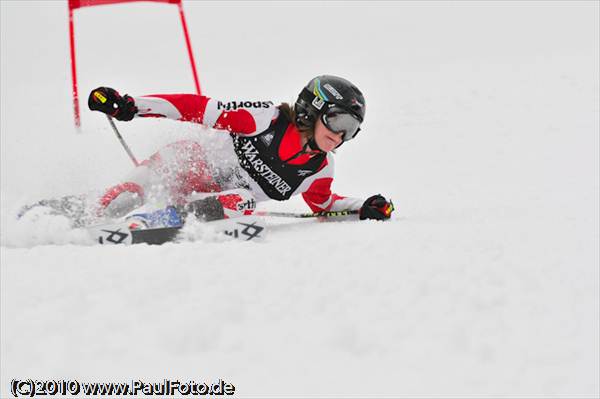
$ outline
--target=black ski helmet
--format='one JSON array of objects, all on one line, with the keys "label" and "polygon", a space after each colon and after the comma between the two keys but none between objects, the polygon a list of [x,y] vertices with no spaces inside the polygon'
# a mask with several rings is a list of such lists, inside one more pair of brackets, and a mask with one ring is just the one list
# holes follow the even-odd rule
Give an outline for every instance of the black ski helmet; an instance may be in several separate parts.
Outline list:
[{"label": "black ski helmet", "polygon": [[308,128],[312,129],[321,114],[325,112],[328,107],[335,106],[340,107],[357,118],[362,123],[364,119],[366,108],[365,100],[363,94],[357,87],[347,80],[340,77],[329,75],[322,75],[312,79],[302,90],[297,99],[294,108],[296,115],[296,124],[300,127]]}]

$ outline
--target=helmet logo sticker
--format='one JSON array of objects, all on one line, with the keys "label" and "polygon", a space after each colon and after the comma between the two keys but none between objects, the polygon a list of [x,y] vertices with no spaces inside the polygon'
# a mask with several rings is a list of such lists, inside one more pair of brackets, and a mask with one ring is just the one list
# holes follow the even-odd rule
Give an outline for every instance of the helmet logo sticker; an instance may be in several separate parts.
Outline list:
[{"label": "helmet logo sticker", "polygon": [[343,96],[331,85],[328,83],[327,82],[324,86],[324,88],[328,90],[337,100],[343,100]]},{"label": "helmet logo sticker", "polygon": [[325,103],[321,98],[317,96],[317,98],[316,96],[312,102],[312,105],[319,110],[321,110],[323,107]]},{"label": "helmet logo sticker", "polygon": [[320,81],[319,79],[315,79],[315,82],[313,92],[314,95],[319,98],[323,101],[325,101],[325,102],[329,100],[327,96],[325,95],[321,89],[320,85]]}]

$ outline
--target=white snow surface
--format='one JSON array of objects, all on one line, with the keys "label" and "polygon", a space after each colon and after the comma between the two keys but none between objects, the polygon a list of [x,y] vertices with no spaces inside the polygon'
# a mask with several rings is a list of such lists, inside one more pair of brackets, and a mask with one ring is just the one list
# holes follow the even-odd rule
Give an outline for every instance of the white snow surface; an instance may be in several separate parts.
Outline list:
[{"label": "white snow surface", "polygon": [[[132,95],[194,91],[176,6],[155,3],[137,3],[86,8],[76,11],[75,23],[83,128],[80,134],[73,128],[66,1],[1,1],[1,397],[8,397],[11,379],[77,379],[89,381],[161,380],[165,378],[230,381],[240,397],[390,396],[399,397],[599,397],[599,2],[251,2],[188,1],[184,3],[203,91],[214,98],[292,101],[305,83],[318,74],[338,74],[351,80],[364,91],[369,109],[361,134],[337,152],[335,192],[363,198],[379,192],[393,199],[397,209],[391,222],[268,220],[272,230],[264,243],[241,243],[212,238],[162,246],[109,247],[84,245],[79,231],[70,231],[63,219],[35,225],[15,221],[16,210],[23,204],[50,197],[101,189],[118,182],[132,167],[103,116],[86,110],[87,92],[105,84]],[[147,157],[162,145],[185,137],[212,144],[224,134],[189,124],[154,119],[117,124],[139,158]],[[261,204],[267,210],[307,211],[300,198],[288,202]]]}]

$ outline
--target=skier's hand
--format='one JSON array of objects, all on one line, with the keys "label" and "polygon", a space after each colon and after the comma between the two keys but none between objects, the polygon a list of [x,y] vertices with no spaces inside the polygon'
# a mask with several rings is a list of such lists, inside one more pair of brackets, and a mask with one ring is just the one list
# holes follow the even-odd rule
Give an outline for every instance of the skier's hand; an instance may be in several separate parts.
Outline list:
[{"label": "skier's hand", "polygon": [[88,105],[91,111],[99,111],[111,116],[121,121],[128,121],[132,120],[138,110],[136,106],[133,98],[127,95],[122,96],[114,89],[106,87],[100,87],[93,90],[90,94],[88,100]]},{"label": "skier's hand", "polygon": [[360,220],[370,219],[381,220],[385,220],[390,218],[391,214],[394,209],[393,203],[385,199],[382,195],[378,194],[370,197],[366,200],[360,210],[359,216]]}]

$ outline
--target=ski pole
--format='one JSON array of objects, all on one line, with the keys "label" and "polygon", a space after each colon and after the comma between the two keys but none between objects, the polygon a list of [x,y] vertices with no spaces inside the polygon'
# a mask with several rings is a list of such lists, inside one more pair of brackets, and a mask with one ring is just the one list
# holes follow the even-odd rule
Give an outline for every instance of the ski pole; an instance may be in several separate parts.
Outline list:
[{"label": "ski pole", "polygon": [[118,139],[134,164],[136,167],[139,166],[139,163],[133,154],[131,150],[119,132],[111,116],[110,115],[106,115],[107,118],[109,122]]},{"label": "ski pole", "polygon": [[281,212],[259,211],[253,213],[254,215],[263,216],[279,217],[298,218],[312,218],[323,217],[327,218],[332,217],[339,217],[359,214],[359,210],[345,210],[341,211],[326,211],[310,213],[301,213]]}]

